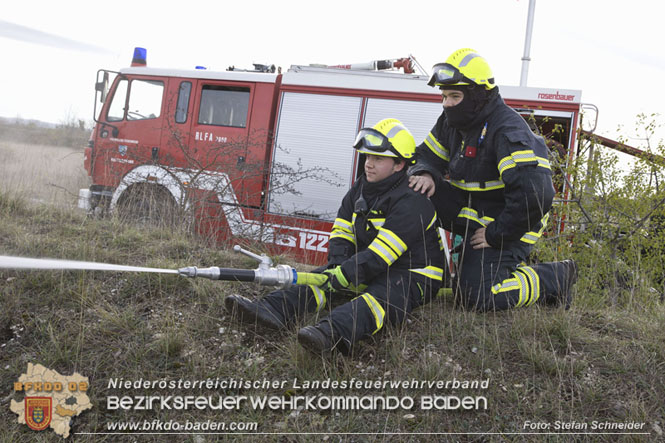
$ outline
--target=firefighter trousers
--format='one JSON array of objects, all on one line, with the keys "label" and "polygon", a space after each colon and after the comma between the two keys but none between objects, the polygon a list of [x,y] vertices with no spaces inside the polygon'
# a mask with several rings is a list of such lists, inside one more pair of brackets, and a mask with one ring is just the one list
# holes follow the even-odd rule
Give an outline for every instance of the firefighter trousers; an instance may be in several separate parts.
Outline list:
[{"label": "firefighter trousers", "polygon": [[283,314],[286,322],[291,322],[310,312],[315,312],[326,316],[316,325],[332,337],[337,348],[344,353],[350,352],[353,344],[374,334],[383,328],[386,323],[399,324],[414,309],[430,301],[439,289],[441,282],[406,270],[389,270],[389,272],[379,275],[367,285],[356,291],[343,291],[333,294],[352,299],[345,303],[333,308],[329,299],[332,294],[326,292],[315,286],[297,286],[284,290],[273,291],[261,300],[275,310]]},{"label": "firefighter trousers", "polygon": [[465,308],[481,311],[502,310],[530,306],[536,303],[554,304],[566,296],[570,288],[571,269],[563,262],[540,263],[528,266],[524,263],[533,246],[514,244],[502,249],[489,248],[473,249],[470,244],[470,235],[464,243],[460,258],[455,286]]}]

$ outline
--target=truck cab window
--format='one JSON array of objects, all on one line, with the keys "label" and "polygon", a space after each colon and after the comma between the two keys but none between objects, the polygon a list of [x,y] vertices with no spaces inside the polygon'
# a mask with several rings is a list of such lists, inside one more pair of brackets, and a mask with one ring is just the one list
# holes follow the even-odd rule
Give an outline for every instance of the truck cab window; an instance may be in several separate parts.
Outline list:
[{"label": "truck cab window", "polygon": [[118,82],[108,111],[107,117],[107,121],[111,122],[122,121],[124,117],[124,113],[127,95],[128,81],[126,80],[122,80]]},{"label": "truck cab window", "polygon": [[222,126],[239,127],[244,128],[247,124],[247,117],[249,105],[250,89],[241,87],[228,87],[209,85],[204,85],[202,91],[198,121],[199,124]]},{"label": "truck cab window", "polygon": [[178,98],[176,107],[175,118],[176,123],[185,123],[187,120],[187,115],[192,85],[192,82],[185,81],[180,83]]},{"label": "truck cab window", "polygon": [[160,81],[146,80],[133,80],[131,85],[128,109],[127,112],[127,120],[132,120],[151,119],[159,117],[161,113],[163,92],[164,88],[164,83]]}]

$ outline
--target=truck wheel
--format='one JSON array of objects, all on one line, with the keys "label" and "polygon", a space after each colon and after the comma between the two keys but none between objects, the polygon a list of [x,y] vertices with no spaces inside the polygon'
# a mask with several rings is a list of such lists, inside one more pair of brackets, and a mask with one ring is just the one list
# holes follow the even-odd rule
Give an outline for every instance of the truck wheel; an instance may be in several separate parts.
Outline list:
[{"label": "truck wheel", "polygon": [[116,208],[118,216],[121,220],[133,223],[156,226],[174,226],[182,220],[180,208],[170,192],[164,186],[146,183],[137,183],[128,187],[123,193],[118,200]]}]

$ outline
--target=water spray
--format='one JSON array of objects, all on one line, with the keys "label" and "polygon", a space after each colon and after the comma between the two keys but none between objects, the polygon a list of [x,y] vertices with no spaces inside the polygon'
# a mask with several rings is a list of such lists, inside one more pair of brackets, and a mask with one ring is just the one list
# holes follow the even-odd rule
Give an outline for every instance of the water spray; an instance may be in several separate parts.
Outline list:
[{"label": "water spray", "polygon": [[9,269],[53,270],[96,270],[126,272],[148,272],[155,273],[178,274],[177,270],[117,265],[93,262],[77,261],[53,259],[44,259],[28,258],[4,256],[0,256],[0,268]]},{"label": "water spray", "polygon": [[322,285],[327,279],[326,275],[314,273],[298,272],[290,266],[286,265],[273,266],[272,259],[264,254],[258,255],[246,250],[236,244],[234,251],[244,254],[258,261],[258,269],[243,269],[212,267],[205,268],[191,267],[185,267],[178,270],[130,266],[92,262],[51,259],[41,259],[4,256],[0,256],[0,269],[49,270],[92,270],[126,272],[146,272],[151,273],[174,274],[192,278],[203,278],[215,280],[253,282],[267,286],[277,286],[285,289],[295,285]]}]

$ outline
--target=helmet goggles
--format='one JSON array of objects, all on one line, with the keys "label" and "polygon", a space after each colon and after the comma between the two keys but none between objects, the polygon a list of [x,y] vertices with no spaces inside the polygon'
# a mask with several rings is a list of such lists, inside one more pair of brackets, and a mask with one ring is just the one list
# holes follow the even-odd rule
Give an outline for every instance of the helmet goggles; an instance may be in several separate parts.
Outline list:
[{"label": "helmet goggles", "polygon": [[440,63],[433,66],[433,74],[428,83],[428,86],[439,86],[439,87],[451,85],[466,84],[474,84],[475,82],[462,74],[458,68],[448,63]]},{"label": "helmet goggles", "polygon": [[372,128],[364,128],[359,131],[354,143],[353,147],[361,153],[387,156],[394,157],[401,157],[387,137],[379,131]]}]

